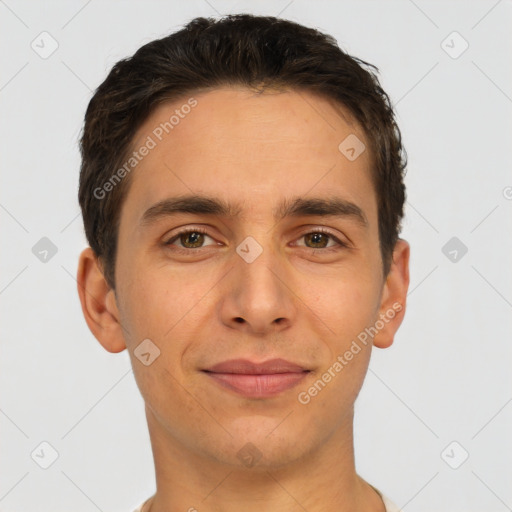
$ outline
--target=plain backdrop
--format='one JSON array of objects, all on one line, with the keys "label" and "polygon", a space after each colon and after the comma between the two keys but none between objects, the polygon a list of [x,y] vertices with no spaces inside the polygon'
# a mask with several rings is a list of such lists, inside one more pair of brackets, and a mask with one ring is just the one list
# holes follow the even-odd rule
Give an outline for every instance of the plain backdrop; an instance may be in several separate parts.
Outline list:
[{"label": "plain backdrop", "polygon": [[374,350],[367,379],[356,403],[355,443],[358,472],[408,512],[499,512],[512,509],[512,379],[510,370],[512,350],[512,179],[511,170],[512,116],[511,1],[260,1],[71,1],[49,2],[0,0],[0,136],[1,158],[0,218],[1,226],[0,278],[1,344],[0,373],[0,510],[30,512],[130,512],[155,491],[154,471],[142,399],[134,380],[127,352],[108,354],[89,332],[81,313],[75,279],[79,253],[86,245],[77,199],[80,158],[77,143],[88,101],[115,62],[132,54],[139,46],[176,30],[194,17],[243,12],[280,16],[331,33],[346,51],[378,66],[382,85],[394,103],[409,158],[407,179],[408,199],[402,236],[411,243],[411,283],[406,317],[391,349]]}]

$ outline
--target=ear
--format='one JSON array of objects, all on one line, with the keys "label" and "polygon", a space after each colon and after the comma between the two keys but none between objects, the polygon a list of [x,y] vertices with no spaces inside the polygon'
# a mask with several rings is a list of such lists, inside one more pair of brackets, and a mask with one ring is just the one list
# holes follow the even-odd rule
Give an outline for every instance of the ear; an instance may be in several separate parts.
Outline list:
[{"label": "ear", "polygon": [[378,319],[376,319],[376,327],[379,327],[373,339],[373,345],[379,348],[388,348],[393,342],[395,334],[402,323],[405,311],[407,291],[409,286],[409,261],[410,249],[409,245],[405,240],[399,239],[396,244],[393,253],[392,263],[383,288],[381,302]]},{"label": "ear", "polygon": [[88,247],[80,253],[77,277],[78,292],[84,317],[91,332],[106,350],[113,353],[118,353],[125,349],[126,345],[119,319],[119,313],[116,301],[115,290],[111,289],[106,281],[98,259],[92,249]]}]

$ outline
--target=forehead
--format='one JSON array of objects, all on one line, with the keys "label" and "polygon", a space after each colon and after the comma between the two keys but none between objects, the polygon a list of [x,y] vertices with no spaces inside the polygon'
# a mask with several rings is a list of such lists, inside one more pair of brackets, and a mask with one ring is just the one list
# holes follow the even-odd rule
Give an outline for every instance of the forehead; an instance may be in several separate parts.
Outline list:
[{"label": "forehead", "polygon": [[[201,92],[159,105],[145,121],[134,138],[132,149],[136,151],[144,146],[152,148],[137,162],[131,176],[131,184],[125,204],[130,203],[130,211],[140,214],[152,204],[171,196],[186,194],[206,194],[245,204],[248,211],[261,212],[264,204],[274,209],[275,199],[288,195],[296,197],[313,192],[315,196],[331,194],[335,188],[353,202],[368,202],[368,194],[374,194],[370,176],[370,156],[364,132],[345,109],[322,97],[305,91],[267,91],[259,95],[242,87],[224,87]],[[358,157],[350,160],[344,152],[347,141],[356,141]]]},{"label": "forehead", "polygon": [[[331,99],[305,90],[281,90],[271,89],[260,92],[255,92],[240,86],[224,86],[219,88],[206,90],[184,96],[180,99],[160,104],[145,121],[139,129],[135,138],[141,139],[149,134],[159,143],[172,143],[171,139],[176,137],[191,146],[201,143],[198,136],[208,135],[208,139],[220,143],[227,142],[225,137],[232,138],[235,133],[237,139],[256,142],[263,139],[267,145],[275,143],[275,149],[284,142],[301,145],[314,142],[324,146],[336,141],[343,132],[355,134],[362,140],[366,139],[364,132],[347,109]],[[309,140],[300,140],[305,134]],[[250,151],[250,146],[246,146],[245,150]],[[289,148],[280,148],[284,151]]]}]

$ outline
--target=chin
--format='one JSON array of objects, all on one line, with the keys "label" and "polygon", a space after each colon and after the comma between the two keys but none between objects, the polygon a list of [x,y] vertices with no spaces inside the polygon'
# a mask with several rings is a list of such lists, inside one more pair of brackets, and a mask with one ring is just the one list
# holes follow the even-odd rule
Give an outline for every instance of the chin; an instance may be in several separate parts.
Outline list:
[{"label": "chin", "polygon": [[307,453],[314,443],[308,436],[311,436],[311,429],[305,429],[302,433],[296,428],[297,424],[290,421],[285,415],[281,418],[258,416],[238,418],[229,424],[223,424],[232,436],[228,440],[223,436],[227,443],[219,443],[215,452],[215,456],[219,461],[242,468],[246,467],[252,471],[276,469],[291,463],[301,458]]}]

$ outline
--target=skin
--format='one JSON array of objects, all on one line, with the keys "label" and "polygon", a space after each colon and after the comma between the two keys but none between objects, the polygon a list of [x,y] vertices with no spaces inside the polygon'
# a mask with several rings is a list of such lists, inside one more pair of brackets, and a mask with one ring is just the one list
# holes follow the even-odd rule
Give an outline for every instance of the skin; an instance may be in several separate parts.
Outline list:
[{"label": "skin", "polygon": [[[85,319],[92,333],[109,353],[129,350],[136,382],[144,399],[156,470],[157,492],[149,504],[152,512],[188,510],[229,512],[233,511],[384,512],[382,498],[355,471],[353,443],[353,405],[365,377],[373,344],[369,343],[307,404],[300,404],[296,396],[317,381],[367,326],[371,326],[397,302],[403,308],[374,336],[373,347],[389,347],[403,319],[408,283],[409,245],[401,239],[396,245],[389,274],[384,277],[379,245],[376,196],[370,174],[371,158],[369,149],[351,162],[338,150],[339,143],[352,133],[366,144],[364,132],[347,113],[323,98],[305,91],[267,92],[259,96],[244,88],[224,87],[192,95],[199,103],[137,166],[121,212],[114,290],[108,287],[94,253],[89,247],[81,253],[78,271],[78,289]],[[241,357],[259,361],[279,357],[303,364],[312,370],[298,386],[266,399],[246,398],[219,386],[200,370],[224,360]],[[143,228],[139,223],[144,211],[162,199],[192,193],[243,202],[242,214],[234,218],[190,213],[164,217]],[[334,193],[359,206],[368,220],[366,227],[352,217],[300,216],[275,221],[271,211],[282,199],[296,197],[331,197]],[[160,105],[142,125],[135,138],[135,148],[189,98]],[[207,231],[200,249],[192,248],[190,238],[178,237],[171,246],[163,245],[183,227],[204,227]],[[148,337],[162,353],[147,367],[134,356],[135,348]],[[256,260],[249,264],[234,250],[249,235],[264,249]],[[252,468],[244,465],[236,453],[250,441],[262,456]],[[321,226],[348,245],[326,254],[324,246],[338,247],[328,235],[315,244],[308,235]]]}]

